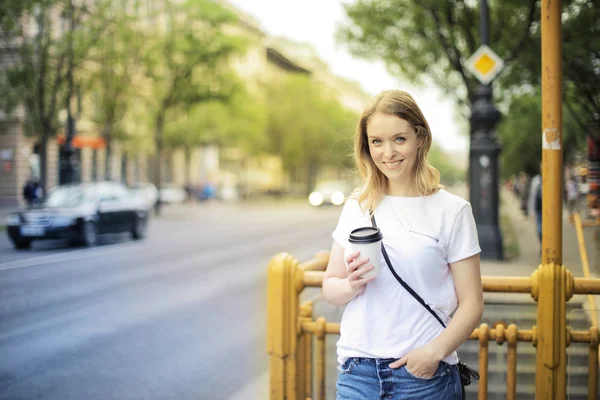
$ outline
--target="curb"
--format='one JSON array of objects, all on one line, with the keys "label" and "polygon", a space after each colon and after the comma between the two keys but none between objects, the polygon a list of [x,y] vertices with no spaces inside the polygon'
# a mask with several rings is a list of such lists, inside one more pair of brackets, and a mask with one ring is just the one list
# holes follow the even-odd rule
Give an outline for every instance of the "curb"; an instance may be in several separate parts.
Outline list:
[{"label": "curb", "polygon": [[269,371],[268,369],[256,378],[252,380],[227,399],[231,400],[237,400],[260,399],[269,399]]}]

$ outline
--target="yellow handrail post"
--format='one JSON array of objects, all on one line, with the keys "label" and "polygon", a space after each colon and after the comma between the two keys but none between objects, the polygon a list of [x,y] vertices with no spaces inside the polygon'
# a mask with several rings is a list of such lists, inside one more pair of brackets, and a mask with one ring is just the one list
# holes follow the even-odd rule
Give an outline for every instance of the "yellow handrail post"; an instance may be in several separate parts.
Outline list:
[{"label": "yellow handrail post", "polygon": [[304,400],[309,397],[312,397],[312,378],[311,374],[312,354],[312,335],[309,333],[302,333],[301,323],[305,322],[312,322],[312,301],[306,301],[300,305],[299,309],[300,313],[299,331],[297,359],[297,366],[298,378],[297,376],[298,387],[300,391],[299,399]]},{"label": "yellow handrail post", "polygon": [[[585,240],[583,230],[580,214],[576,212],[574,215],[574,222],[576,229],[582,266],[585,278],[589,278],[590,274],[589,263],[585,244]],[[598,327],[598,324],[596,312],[595,301],[592,295],[588,295],[587,297],[591,315],[592,325]]]},{"label": "yellow handrail post", "polygon": [[538,335],[536,361],[536,399],[566,399],[566,393],[566,289],[568,274],[562,263],[562,148],[563,144],[562,119],[562,71],[561,0],[542,0],[541,9],[542,51],[542,231],[542,265],[537,276],[539,293],[538,303],[537,330]]},{"label": "yellow handrail post", "polygon": [[506,334],[508,342],[507,359],[507,394],[506,398],[509,400],[516,400],[516,378],[517,356],[518,328],[515,324],[511,324],[508,328]]},{"label": "yellow handrail post", "polygon": [[297,332],[298,313],[297,272],[299,264],[298,260],[287,254],[281,253],[273,257],[268,269],[267,306],[267,350],[270,361],[270,400],[297,400],[296,366]]},{"label": "yellow handrail post", "polygon": [[588,383],[588,396],[590,400],[597,399],[598,383],[598,368],[599,360],[598,358],[599,352],[600,334],[597,326],[590,327],[589,358]]},{"label": "yellow handrail post", "polygon": [[572,293],[567,293],[568,282],[572,282],[572,277],[564,266],[557,266],[552,263],[545,265],[541,265],[537,275],[539,291],[538,296],[537,329],[536,376],[536,398],[543,399],[566,399],[566,345],[567,341],[566,314],[566,303]]},{"label": "yellow handrail post", "polygon": [[478,387],[478,400],[487,400],[488,384],[488,365],[489,343],[490,330],[488,325],[484,323],[480,325],[478,332],[479,336],[479,373],[481,378]]},{"label": "yellow handrail post", "polygon": [[320,316],[316,321],[316,373],[317,377],[316,394],[316,400],[325,400],[326,389],[325,382],[325,372],[326,356],[325,352],[326,348],[325,344],[326,326],[326,319]]}]

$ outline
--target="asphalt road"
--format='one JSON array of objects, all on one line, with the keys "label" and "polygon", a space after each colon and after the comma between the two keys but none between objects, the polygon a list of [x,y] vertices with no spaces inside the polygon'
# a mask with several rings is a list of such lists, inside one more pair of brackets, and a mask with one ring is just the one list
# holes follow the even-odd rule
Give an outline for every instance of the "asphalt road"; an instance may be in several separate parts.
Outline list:
[{"label": "asphalt road", "polygon": [[227,399],[240,388],[264,374],[268,367],[266,351],[266,275],[269,258],[281,251],[287,251],[301,260],[310,259],[319,250],[328,249],[340,208],[314,209],[302,202],[236,205],[211,204],[167,209],[162,216],[151,221],[148,239],[136,243],[126,236],[105,236],[97,247],[72,249],[62,242],[35,243],[30,251],[14,251],[4,232],[0,232],[0,400],[39,399],[50,400],[167,399]]}]

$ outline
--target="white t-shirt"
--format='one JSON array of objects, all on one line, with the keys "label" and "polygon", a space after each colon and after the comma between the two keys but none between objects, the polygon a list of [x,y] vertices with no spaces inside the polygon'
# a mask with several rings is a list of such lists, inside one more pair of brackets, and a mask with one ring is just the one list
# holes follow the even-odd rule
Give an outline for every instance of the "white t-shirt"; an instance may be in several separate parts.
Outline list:
[{"label": "white t-shirt", "polygon": [[[457,306],[457,297],[449,264],[480,253],[477,231],[470,204],[465,200],[444,190],[440,190],[430,196],[418,197],[403,197],[385,196],[375,210],[376,222],[383,235],[383,242],[395,271],[440,317],[446,325]],[[348,357],[400,358],[412,350],[423,346],[438,336],[443,330],[441,324],[393,277],[382,255],[380,275],[365,286],[365,291],[351,300],[345,308],[341,322],[341,337],[337,344],[339,364],[343,364]],[[361,211],[357,201],[349,198],[344,207],[337,226],[332,236],[345,250],[347,256],[352,250],[347,238],[353,229],[365,226],[372,226],[368,213]],[[443,360],[449,364],[456,364],[458,359],[455,351]]]}]

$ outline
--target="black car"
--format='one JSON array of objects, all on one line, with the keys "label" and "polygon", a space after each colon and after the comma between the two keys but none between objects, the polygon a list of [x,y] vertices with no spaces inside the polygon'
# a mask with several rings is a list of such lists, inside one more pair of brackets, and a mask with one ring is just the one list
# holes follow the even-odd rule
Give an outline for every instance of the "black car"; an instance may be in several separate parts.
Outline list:
[{"label": "black car", "polygon": [[33,240],[50,239],[68,239],[72,245],[92,246],[96,243],[98,234],[110,233],[131,232],[134,239],[139,239],[145,236],[149,216],[149,212],[143,200],[129,191],[124,185],[114,182],[89,183],[58,186],[51,190],[42,201],[25,210],[13,213],[8,217],[7,226],[7,232],[14,245],[18,249],[28,249]]}]

